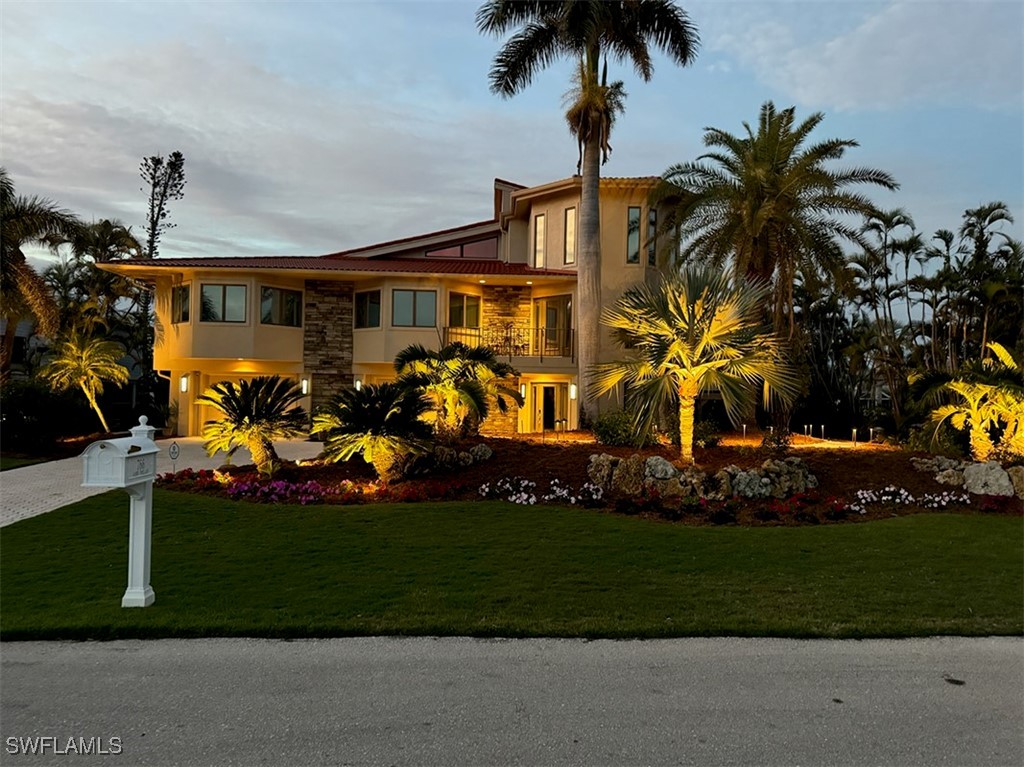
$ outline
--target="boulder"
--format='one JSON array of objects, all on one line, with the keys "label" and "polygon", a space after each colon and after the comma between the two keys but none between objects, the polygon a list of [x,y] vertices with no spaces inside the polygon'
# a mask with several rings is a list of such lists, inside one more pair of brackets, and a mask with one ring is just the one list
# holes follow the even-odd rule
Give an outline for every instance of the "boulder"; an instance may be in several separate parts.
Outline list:
[{"label": "boulder", "polygon": [[930,456],[926,458],[911,457],[909,462],[919,471],[923,471],[935,473],[947,471],[953,469],[961,469],[965,466],[964,462],[942,456]]},{"label": "boulder", "polygon": [[660,479],[648,477],[645,481],[645,486],[649,489],[657,492],[659,496],[665,499],[671,499],[691,495],[688,487],[683,486],[677,478]]},{"label": "boulder", "polygon": [[651,456],[646,460],[645,467],[645,475],[648,479],[661,480],[673,479],[677,476],[678,472],[673,464],[661,456]]},{"label": "boulder", "polygon": [[713,486],[708,493],[707,497],[713,500],[723,500],[733,495],[732,480],[732,476],[727,469],[722,469],[713,476]]},{"label": "boulder", "polygon": [[469,451],[475,462],[482,462],[490,459],[493,455],[493,451],[488,445],[481,443],[472,447]]},{"label": "boulder", "polygon": [[1007,472],[1015,491],[1016,496],[1019,498],[1024,499],[1024,466],[1016,466],[1008,469]]},{"label": "boulder", "polygon": [[964,485],[964,475],[962,470],[951,468],[940,472],[934,476],[940,484],[961,487]]},{"label": "boulder", "polygon": [[639,495],[644,485],[645,473],[645,461],[642,456],[635,454],[624,460],[621,460],[615,468],[612,476],[611,485],[612,492],[631,497]]},{"label": "boulder", "polygon": [[757,469],[746,471],[741,471],[732,478],[733,495],[749,498],[768,498],[772,493],[771,480],[767,477],[762,475]]},{"label": "boulder", "polygon": [[686,494],[699,497],[705,494],[705,486],[707,479],[707,475],[702,471],[693,467],[688,467],[681,472],[679,478],[680,484],[684,487]]},{"label": "boulder", "polygon": [[619,461],[617,457],[607,454],[595,455],[590,455],[590,459],[587,470],[588,476],[592,483],[602,488],[605,493],[611,490],[613,473]]},{"label": "boulder", "polygon": [[997,462],[992,461],[984,463],[974,463],[965,467],[963,471],[965,488],[969,493],[975,494],[1009,496],[1014,494],[1014,487],[1008,475]]},{"label": "boulder", "polygon": [[473,456],[470,452],[466,451],[462,451],[457,454],[457,459],[459,466],[463,467],[467,467],[473,464],[474,460]]}]

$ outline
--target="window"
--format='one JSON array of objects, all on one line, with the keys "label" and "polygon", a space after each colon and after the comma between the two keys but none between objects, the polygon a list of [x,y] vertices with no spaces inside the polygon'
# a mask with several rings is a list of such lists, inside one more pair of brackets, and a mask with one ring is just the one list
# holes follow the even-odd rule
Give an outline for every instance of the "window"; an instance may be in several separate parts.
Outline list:
[{"label": "window", "polygon": [[360,292],[355,293],[355,328],[376,328],[381,326],[381,293],[378,289],[374,291]]},{"label": "window", "polygon": [[436,292],[421,290],[396,290],[392,294],[392,325],[398,327],[434,327],[436,318]]},{"label": "window", "polygon": [[480,296],[451,293],[449,301],[449,327],[480,328]]},{"label": "window", "polygon": [[534,220],[534,266],[537,268],[543,268],[545,264],[545,244],[546,240],[545,223],[545,214],[537,214]]},{"label": "window", "polygon": [[649,209],[648,214],[648,230],[647,235],[648,239],[647,246],[647,255],[648,265],[652,266],[656,266],[656,247],[657,225],[657,213],[655,209]]},{"label": "window", "polygon": [[172,324],[184,323],[188,323],[190,319],[190,285],[181,285],[172,287],[171,300],[171,318]]},{"label": "window", "polygon": [[564,219],[564,264],[574,264],[576,261],[576,211],[575,207],[570,207],[565,210]]},{"label": "window", "polygon": [[246,285],[203,284],[201,288],[201,320],[205,322],[246,322]]},{"label": "window", "polygon": [[280,325],[292,327],[302,327],[302,292],[262,286],[261,291],[261,322],[265,324]]},{"label": "window", "polygon": [[639,264],[640,260],[640,225],[641,207],[628,207],[628,214],[627,239],[627,256],[626,260],[628,264]]},{"label": "window", "polygon": [[424,252],[426,258],[456,258],[479,259],[497,259],[497,237],[473,242],[448,246]]}]

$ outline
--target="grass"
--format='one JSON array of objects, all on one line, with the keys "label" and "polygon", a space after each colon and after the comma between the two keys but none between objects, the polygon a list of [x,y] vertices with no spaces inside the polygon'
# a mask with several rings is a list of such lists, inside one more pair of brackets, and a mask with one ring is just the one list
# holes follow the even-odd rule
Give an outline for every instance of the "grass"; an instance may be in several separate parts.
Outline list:
[{"label": "grass", "polygon": [[31,458],[6,456],[0,455],[0,471],[6,471],[12,469],[44,462],[49,459],[43,458]]},{"label": "grass", "polygon": [[721,635],[815,637],[894,637],[945,634],[970,635],[1024,633],[1024,519],[1007,517],[922,515],[871,523],[798,528],[693,528],[570,508],[521,507],[495,502],[329,507],[262,506],[159,490],[155,491],[152,581],[158,601],[146,609],[120,609],[126,576],[127,496],[111,492],[3,529],[0,574],[3,600],[2,639],[236,636],[296,637],[388,634],[507,636],[659,637]]}]

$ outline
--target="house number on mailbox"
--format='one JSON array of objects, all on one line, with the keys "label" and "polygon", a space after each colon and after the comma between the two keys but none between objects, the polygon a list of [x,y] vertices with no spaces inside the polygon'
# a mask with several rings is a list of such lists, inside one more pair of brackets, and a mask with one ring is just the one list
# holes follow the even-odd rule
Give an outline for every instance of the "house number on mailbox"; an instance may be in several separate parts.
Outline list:
[{"label": "house number on mailbox", "polygon": [[156,455],[147,455],[127,459],[131,462],[128,468],[128,478],[134,478],[151,475],[155,473],[155,469]]}]

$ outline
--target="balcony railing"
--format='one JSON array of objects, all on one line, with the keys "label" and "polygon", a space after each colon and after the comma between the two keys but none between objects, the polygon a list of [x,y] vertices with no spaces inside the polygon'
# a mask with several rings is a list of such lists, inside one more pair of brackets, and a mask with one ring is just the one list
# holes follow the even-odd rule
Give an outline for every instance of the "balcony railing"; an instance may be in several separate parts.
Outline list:
[{"label": "balcony railing", "polygon": [[558,358],[570,358],[575,361],[575,332],[570,328],[543,327],[536,328],[508,325],[479,328],[444,327],[444,343],[461,342],[469,346],[485,346],[493,350],[496,355],[510,358],[517,357]]}]

